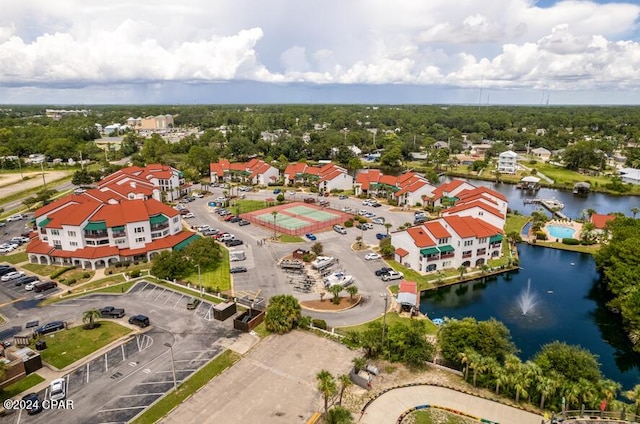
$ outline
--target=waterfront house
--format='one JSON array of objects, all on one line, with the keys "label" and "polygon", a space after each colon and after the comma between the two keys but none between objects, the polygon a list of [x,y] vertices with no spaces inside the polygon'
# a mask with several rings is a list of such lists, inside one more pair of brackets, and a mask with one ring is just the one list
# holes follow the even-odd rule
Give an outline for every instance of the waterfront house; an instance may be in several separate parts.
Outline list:
[{"label": "waterfront house", "polygon": [[498,172],[502,173],[511,174],[515,174],[518,169],[517,160],[518,154],[510,150],[500,153],[498,160],[498,164],[497,168]]}]

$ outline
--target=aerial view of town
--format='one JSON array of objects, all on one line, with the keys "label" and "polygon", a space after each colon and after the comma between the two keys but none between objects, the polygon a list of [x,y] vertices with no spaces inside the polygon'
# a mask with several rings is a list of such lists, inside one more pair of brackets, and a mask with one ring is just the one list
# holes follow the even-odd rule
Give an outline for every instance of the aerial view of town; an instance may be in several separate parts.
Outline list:
[{"label": "aerial view of town", "polygon": [[634,1],[583,0],[401,1],[397,3],[275,0],[154,2],[102,1],[0,2],[0,424],[38,423],[121,424],[185,423],[548,424],[640,423],[640,6]]}]

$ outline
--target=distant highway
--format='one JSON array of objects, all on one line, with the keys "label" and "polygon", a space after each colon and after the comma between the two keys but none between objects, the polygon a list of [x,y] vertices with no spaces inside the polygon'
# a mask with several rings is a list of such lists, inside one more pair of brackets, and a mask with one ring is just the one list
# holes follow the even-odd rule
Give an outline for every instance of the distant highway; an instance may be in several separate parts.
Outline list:
[{"label": "distant highway", "polygon": [[[6,211],[12,210],[23,206],[23,201],[27,198],[33,196],[33,194],[27,195],[21,198],[4,204],[0,204],[0,208],[4,209]],[[66,182],[52,187],[51,188],[57,191],[62,191],[69,190],[75,186],[70,182]]]}]

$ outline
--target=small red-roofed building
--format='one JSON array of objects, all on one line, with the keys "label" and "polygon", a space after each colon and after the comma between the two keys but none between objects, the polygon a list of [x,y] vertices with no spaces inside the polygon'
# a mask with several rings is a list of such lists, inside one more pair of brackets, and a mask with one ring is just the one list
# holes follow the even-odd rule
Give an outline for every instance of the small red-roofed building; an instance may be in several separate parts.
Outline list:
[{"label": "small red-roofed building", "polygon": [[237,182],[245,184],[266,186],[278,182],[280,175],[280,171],[275,167],[267,163],[260,159],[254,158],[247,162],[242,162],[232,163],[225,159],[222,159],[215,163],[210,163],[210,175],[212,183],[229,182]]},{"label": "small red-roofed building", "polygon": [[593,213],[590,218],[590,221],[593,225],[595,227],[595,231],[602,234],[606,228],[608,222],[615,220],[615,215],[609,215]]},{"label": "small red-roofed building", "polygon": [[424,201],[432,196],[435,189],[423,175],[408,171],[398,176],[391,176],[382,174],[379,170],[366,170],[360,172],[356,177],[354,187],[354,191],[356,196],[364,195],[378,198],[383,197],[390,201],[393,200],[397,205],[404,206],[415,206],[420,204],[424,204]]},{"label": "small red-roofed building", "polygon": [[[189,193],[191,189],[191,184],[187,184],[181,171],[169,166],[158,164],[150,164],[143,168],[135,166],[127,167],[117,171],[101,180],[97,185],[97,190],[122,199],[144,199],[153,198],[159,201],[174,201]],[[94,195],[99,196],[95,191]]]},{"label": "small red-roofed building", "polygon": [[397,302],[400,306],[402,310],[413,311],[419,311],[419,298],[420,298],[416,282],[406,281],[408,280],[402,280],[399,285],[399,288],[397,296]]},{"label": "small red-roofed building", "polygon": [[346,169],[332,163],[325,164],[321,166],[311,166],[304,163],[292,163],[287,166],[284,172],[284,184],[288,186],[298,184],[316,186],[320,192],[325,192],[352,190],[354,182],[353,178]]}]

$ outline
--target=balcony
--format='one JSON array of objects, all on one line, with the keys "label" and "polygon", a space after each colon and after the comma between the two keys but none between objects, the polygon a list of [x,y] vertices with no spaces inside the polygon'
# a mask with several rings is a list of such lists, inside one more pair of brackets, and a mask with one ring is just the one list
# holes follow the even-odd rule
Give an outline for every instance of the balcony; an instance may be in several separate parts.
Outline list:
[{"label": "balcony", "polygon": [[477,252],[477,256],[481,256],[486,254],[486,249],[478,249]]},{"label": "balcony", "polygon": [[469,258],[473,255],[470,253],[464,253],[462,256],[462,258]]},{"label": "balcony", "polygon": [[89,231],[91,232],[86,232],[84,233],[84,237],[88,239],[93,239],[108,238],[108,232],[106,231]]},{"label": "balcony", "polygon": [[455,254],[454,252],[450,253],[442,253],[440,257],[442,259],[452,258],[456,255]]},{"label": "balcony", "polygon": [[153,232],[160,231],[169,227],[169,225],[168,220],[167,222],[163,224],[151,225],[151,231]]},{"label": "balcony", "polygon": [[121,238],[126,237],[126,232],[122,231],[123,232],[113,232],[113,237],[116,238]]},{"label": "balcony", "polygon": [[429,256],[425,259],[429,262],[432,262],[440,259],[440,257],[438,256]]}]

